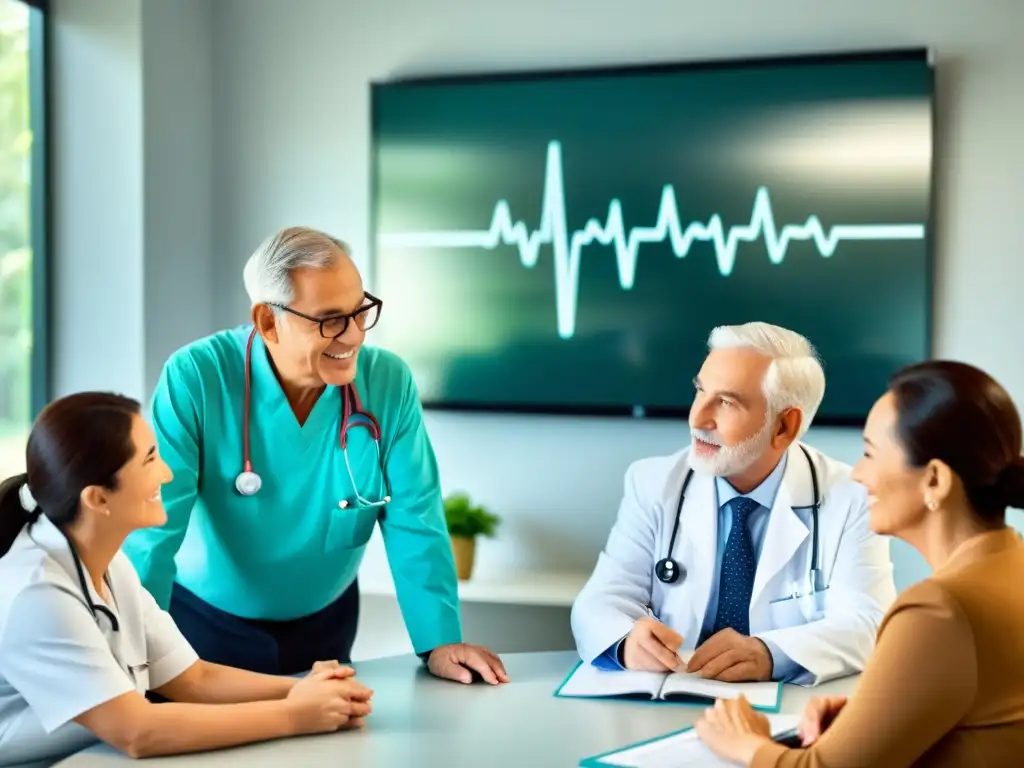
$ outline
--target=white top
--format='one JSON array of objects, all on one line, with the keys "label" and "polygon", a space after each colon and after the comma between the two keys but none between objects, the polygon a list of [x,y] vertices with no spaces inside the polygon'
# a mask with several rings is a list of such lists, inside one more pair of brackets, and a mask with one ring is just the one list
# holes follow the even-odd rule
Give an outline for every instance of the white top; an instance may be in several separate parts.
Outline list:
[{"label": "white top", "polygon": [[[166,612],[162,611],[142,585],[128,558],[118,551],[105,576],[112,599],[110,605],[98,595],[83,568],[88,597],[84,595],[75,560],[65,535],[44,516],[22,530],[9,552],[0,559],[0,766],[52,763],[97,741],[93,734],[72,720],[86,711],[126,693],[159,688],[188,669],[199,658]],[[111,612],[119,625],[117,632],[103,607]],[[94,615],[89,603],[99,607]]]}]

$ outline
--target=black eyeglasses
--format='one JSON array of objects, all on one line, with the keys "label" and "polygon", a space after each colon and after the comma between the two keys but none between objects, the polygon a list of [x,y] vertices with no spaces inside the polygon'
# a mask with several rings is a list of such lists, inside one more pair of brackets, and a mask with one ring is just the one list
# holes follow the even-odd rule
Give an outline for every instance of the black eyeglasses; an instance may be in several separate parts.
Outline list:
[{"label": "black eyeglasses", "polygon": [[289,313],[319,325],[319,331],[322,338],[333,339],[345,333],[349,326],[350,321],[355,321],[357,327],[362,331],[367,331],[374,327],[379,319],[382,306],[382,300],[366,292],[364,301],[368,302],[352,313],[344,314],[335,314],[324,317],[314,317],[280,304],[272,305]]}]

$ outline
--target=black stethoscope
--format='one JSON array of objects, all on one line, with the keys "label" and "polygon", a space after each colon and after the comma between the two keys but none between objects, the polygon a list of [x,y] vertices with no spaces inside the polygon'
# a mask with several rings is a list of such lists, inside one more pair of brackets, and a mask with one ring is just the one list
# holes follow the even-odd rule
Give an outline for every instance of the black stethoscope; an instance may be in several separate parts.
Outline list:
[{"label": "black stethoscope", "polygon": [[[109,620],[113,632],[119,632],[119,623],[113,612],[105,606],[93,603],[85,574],[84,568],[71,540],[59,526],[54,526],[66,541],[73,560],[83,597],[95,621],[99,625],[99,614],[103,613]],[[19,498],[23,509],[32,516],[29,523],[31,527],[41,514],[38,510],[38,506],[26,481],[19,489]],[[109,576],[105,573],[104,580],[113,597],[113,588]]]},{"label": "black stethoscope", "polygon": [[[99,613],[104,614],[109,621],[113,632],[119,632],[119,623],[113,612],[106,605],[98,605],[92,601],[91,595],[85,575],[84,568],[78,555],[69,538],[68,544],[76,570],[84,598],[95,620],[99,625]],[[104,580],[113,598],[113,588],[109,576],[105,574]]]},{"label": "black stethoscope", "polygon": [[[111,631],[119,634],[120,630],[119,621],[112,611],[105,605],[98,605],[92,601],[83,565],[71,541],[65,533],[61,530],[66,539],[73,558],[79,582],[83,595],[95,622],[100,626],[99,615],[103,614],[110,623]],[[111,650],[115,658],[129,676],[133,684],[138,685],[138,674],[150,667],[149,661],[137,665],[125,664],[111,646]],[[104,580],[115,603],[117,600],[109,574],[104,574]]]},{"label": "black stethoscope", "polygon": [[[354,384],[342,386],[342,419],[340,431],[340,444],[347,471],[358,503],[365,507],[382,507],[391,501],[389,485],[380,451],[380,444],[382,433],[379,421],[368,411],[363,410],[359,396]],[[380,473],[378,500],[372,501],[360,495],[347,455],[347,438],[349,429],[362,426],[368,430],[375,445]],[[250,452],[249,423],[251,396],[251,361],[253,344],[257,332],[255,327],[248,338],[245,359],[243,418],[243,467],[235,482],[236,489],[241,495],[250,496],[256,494],[262,486],[261,477],[253,469]],[[346,499],[339,502],[339,508],[345,509],[350,505]]]},{"label": "black stethoscope", "polygon": [[[684,480],[678,500],[676,516],[666,556],[655,564],[655,574],[660,581],[666,584],[676,583],[685,571],[672,556],[681,517],[681,513],[687,487],[695,471],[690,467]],[[819,567],[818,536],[818,519],[820,503],[818,481],[814,464],[804,445],[799,445],[807,460],[811,475],[813,493],[812,516],[812,553],[810,573],[810,582],[814,591],[821,591],[825,589],[822,572]]]}]

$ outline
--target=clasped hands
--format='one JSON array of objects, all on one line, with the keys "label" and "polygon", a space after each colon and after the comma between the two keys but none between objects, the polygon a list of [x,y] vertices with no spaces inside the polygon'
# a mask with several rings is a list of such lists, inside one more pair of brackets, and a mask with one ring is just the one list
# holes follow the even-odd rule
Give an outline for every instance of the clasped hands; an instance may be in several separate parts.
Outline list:
[{"label": "clasped hands", "polygon": [[728,627],[709,637],[686,662],[678,653],[684,639],[681,635],[652,617],[644,617],[636,621],[624,643],[623,658],[626,669],[660,672],[684,671],[699,674],[704,678],[729,682],[770,680],[773,669],[772,657],[766,645],[757,638],[745,636]]},{"label": "clasped hands", "polygon": [[321,661],[315,663],[309,673],[294,684],[288,693],[286,700],[294,733],[298,735],[329,732],[361,727],[372,710],[371,702],[373,691],[355,679],[355,670],[336,661]]},{"label": "clasped hands", "polygon": [[[373,691],[355,679],[355,669],[332,660],[315,662],[306,676],[298,680],[288,693],[287,700],[292,718],[293,730],[298,734],[320,733],[361,727],[372,710],[371,702]],[[440,646],[432,651],[427,662],[428,670],[437,677],[468,684],[472,682],[474,670],[484,682],[494,685],[507,682],[509,678],[501,661],[486,648],[463,643]]]}]

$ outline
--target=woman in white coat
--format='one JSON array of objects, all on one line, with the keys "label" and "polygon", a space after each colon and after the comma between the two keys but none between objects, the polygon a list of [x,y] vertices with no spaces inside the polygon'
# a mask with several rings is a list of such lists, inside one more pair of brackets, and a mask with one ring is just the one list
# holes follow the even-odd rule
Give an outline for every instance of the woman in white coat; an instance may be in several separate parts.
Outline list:
[{"label": "woman in white coat", "polygon": [[[354,680],[353,669],[326,661],[302,680],[258,674],[200,661],[167,613],[160,610],[119,548],[128,532],[165,521],[159,490],[171,474],[157,453],[154,436],[133,400],[109,394],[83,393],[54,401],[38,416],[27,446],[27,474],[13,477],[0,486],[0,766],[53,763],[99,739],[135,757],[193,752],[286,736],[330,731],[359,725],[370,710],[371,691]],[[171,701],[154,705],[146,697],[150,690]]]},{"label": "woman in white coat", "polygon": [[714,329],[709,342],[710,352],[695,381],[696,393],[689,417],[693,445],[673,455],[640,460],[629,466],[617,518],[593,573],[572,607],[572,627],[582,659],[599,667],[666,671],[682,667],[710,678],[732,681],[772,679],[811,685],[861,671],[872,650],[879,621],[896,596],[887,541],[868,530],[866,495],[850,478],[850,468],[799,442],[811,422],[824,394],[824,373],[808,341],[792,331],[761,323]]}]

